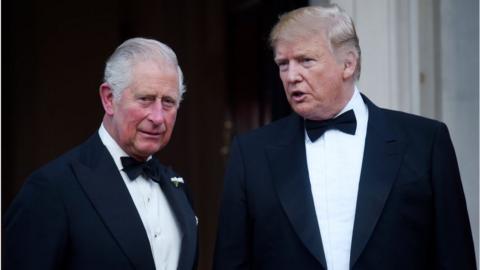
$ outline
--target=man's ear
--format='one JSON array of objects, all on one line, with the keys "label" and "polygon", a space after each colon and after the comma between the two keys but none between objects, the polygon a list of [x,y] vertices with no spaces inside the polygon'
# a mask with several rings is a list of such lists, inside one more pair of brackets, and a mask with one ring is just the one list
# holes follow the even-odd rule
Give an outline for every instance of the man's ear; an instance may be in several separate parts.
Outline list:
[{"label": "man's ear", "polygon": [[348,80],[353,77],[354,74],[356,69],[357,63],[357,59],[355,55],[352,51],[349,51],[345,53],[345,54],[343,62],[343,78],[344,80]]},{"label": "man's ear", "polygon": [[114,99],[113,92],[110,86],[106,83],[102,83],[100,86],[99,92],[100,96],[106,115],[113,115],[114,111]]}]

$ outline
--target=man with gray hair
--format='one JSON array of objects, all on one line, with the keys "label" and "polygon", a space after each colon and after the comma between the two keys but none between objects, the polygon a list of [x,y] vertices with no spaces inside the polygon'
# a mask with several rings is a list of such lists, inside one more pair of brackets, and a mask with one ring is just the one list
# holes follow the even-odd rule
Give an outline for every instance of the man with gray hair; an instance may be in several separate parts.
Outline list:
[{"label": "man with gray hair", "polygon": [[337,5],[325,7],[307,7],[298,9],[281,16],[270,35],[274,56],[288,101],[294,113],[290,116],[234,139],[232,144],[229,164],[225,175],[224,192],[220,214],[214,262],[214,269],[263,269],[270,270],[293,269],[364,270],[409,269],[475,269],[475,257],[467,210],[454,149],[446,125],[440,122],[404,113],[378,108],[354,85],[360,74],[361,51],[352,19]]},{"label": "man with gray hair", "polygon": [[4,219],[4,269],[90,269],[142,269],[146,270],[163,269],[176,269],[191,270],[196,268],[197,256],[197,220],[186,192],[185,181],[170,169],[162,165],[153,155],[167,145],[171,137],[181,99],[185,90],[182,73],[175,54],[168,46],[152,39],[134,38],[126,41],[118,47],[106,63],[104,81],[100,87],[100,96],[105,112],[102,123],[98,131],[84,143],[34,172],[29,178],[7,212]]}]

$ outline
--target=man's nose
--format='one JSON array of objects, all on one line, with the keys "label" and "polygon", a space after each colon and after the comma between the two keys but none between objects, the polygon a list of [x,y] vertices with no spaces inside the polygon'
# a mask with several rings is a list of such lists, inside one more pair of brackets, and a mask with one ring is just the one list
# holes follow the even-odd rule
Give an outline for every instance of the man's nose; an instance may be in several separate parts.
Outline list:
[{"label": "man's nose", "polygon": [[161,101],[159,100],[152,105],[151,110],[149,116],[149,120],[150,120],[155,124],[161,124],[164,122],[165,118],[165,112]]},{"label": "man's nose", "polygon": [[288,82],[292,83],[297,82],[301,80],[301,76],[299,66],[295,63],[293,62],[289,64],[287,76]]}]

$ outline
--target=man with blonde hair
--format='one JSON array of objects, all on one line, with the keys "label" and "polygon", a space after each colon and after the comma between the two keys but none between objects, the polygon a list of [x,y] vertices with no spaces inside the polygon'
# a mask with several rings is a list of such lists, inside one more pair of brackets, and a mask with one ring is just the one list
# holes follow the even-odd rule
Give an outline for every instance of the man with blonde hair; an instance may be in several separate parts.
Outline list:
[{"label": "man with blonde hair", "polygon": [[440,122],[404,113],[378,108],[354,85],[360,76],[361,50],[352,19],[337,5],[325,7],[305,7],[290,12],[282,16],[271,32],[271,43],[287,99],[294,113],[285,118],[234,139],[226,174],[213,269],[273,269],[383,270],[390,269],[475,269],[475,257],[467,210],[454,149],[446,125]]}]

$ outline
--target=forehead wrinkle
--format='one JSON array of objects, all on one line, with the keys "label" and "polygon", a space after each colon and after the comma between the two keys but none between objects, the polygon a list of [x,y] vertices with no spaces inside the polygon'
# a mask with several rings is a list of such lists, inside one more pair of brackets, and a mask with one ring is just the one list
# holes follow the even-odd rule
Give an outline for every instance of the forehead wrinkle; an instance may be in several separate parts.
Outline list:
[{"label": "forehead wrinkle", "polygon": [[305,57],[320,57],[325,54],[325,52],[319,49],[316,44],[312,46],[306,46],[298,43],[292,46],[290,45],[286,45],[287,48],[282,52],[282,50],[276,50],[275,61],[277,61],[289,58],[289,55],[291,55],[293,59],[297,59]]}]

